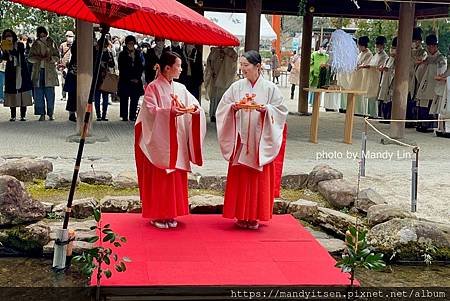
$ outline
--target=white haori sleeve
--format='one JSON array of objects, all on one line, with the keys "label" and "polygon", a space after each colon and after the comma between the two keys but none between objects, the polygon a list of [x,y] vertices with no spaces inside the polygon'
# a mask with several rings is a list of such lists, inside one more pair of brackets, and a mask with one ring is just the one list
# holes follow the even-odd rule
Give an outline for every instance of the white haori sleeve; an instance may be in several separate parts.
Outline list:
[{"label": "white haori sleeve", "polygon": [[225,160],[228,161],[230,160],[233,154],[237,139],[237,134],[235,112],[232,108],[233,104],[240,99],[239,91],[239,87],[240,81],[239,81],[232,84],[229,89],[227,89],[218,105],[216,112],[216,121],[217,133],[219,141],[221,152]]},{"label": "white haori sleeve", "polygon": [[145,94],[143,104],[138,117],[136,124],[142,123],[142,132],[141,139],[139,144],[143,152],[152,164],[161,169],[170,169],[170,149],[171,145],[170,136],[170,131],[171,107],[161,107],[158,101],[159,93],[160,92],[157,85],[149,85]]},{"label": "white haori sleeve", "polygon": [[261,139],[259,145],[259,163],[261,167],[273,161],[279,153],[281,147],[283,131],[288,113],[287,105],[286,107],[283,102],[283,97],[279,89],[273,86],[269,91],[272,93],[266,106],[266,110],[263,125],[263,129]]},{"label": "white haori sleeve", "polygon": [[[183,120],[183,128],[178,128],[178,135],[182,135],[188,139],[187,143],[185,145],[188,153],[188,157],[182,159],[181,166],[182,170],[189,161],[199,166],[203,165],[203,157],[202,152],[203,142],[206,135],[206,123],[205,112],[196,98],[186,89],[184,85],[174,82],[174,91],[179,97],[181,102],[187,107],[194,105],[199,109],[195,113],[191,114],[188,113],[178,117],[178,125],[180,125],[180,121]],[[178,147],[183,149],[183,145],[179,144]],[[184,132],[180,132],[181,129]]]}]

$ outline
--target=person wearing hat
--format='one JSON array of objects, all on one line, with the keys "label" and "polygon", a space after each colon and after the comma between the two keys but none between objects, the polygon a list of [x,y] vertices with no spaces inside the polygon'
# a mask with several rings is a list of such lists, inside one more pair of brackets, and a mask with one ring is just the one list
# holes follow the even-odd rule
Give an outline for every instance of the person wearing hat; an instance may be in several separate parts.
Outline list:
[{"label": "person wearing hat", "polygon": [[378,118],[378,97],[380,86],[381,74],[380,67],[384,66],[389,57],[385,51],[385,46],[387,39],[383,36],[378,36],[375,41],[375,45],[376,51],[370,60],[368,64],[361,67],[366,69],[363,77],[363,81],[367,83],[367,94],[364,96],[367,100],[367,114],[371,117]]},{"label": "person wearing hat", "polygon": [[[417,91],[417,97],[419,106],[418,111],[418,118],[421,120],[431,120],[435,119],[437,112],[435,104],[430,112],[431,105],[436,102],[436,98],[443,95],[443,89],[435,79],[436,75],[443,73],[446,69],[446,57],[438,50],[438,40],[436,35],[432,34],[426,37],[427,57],[423,62],[424,66],[424,74]],[[420,122],[416,130],[420,132],[432,132],[435,125],[433,122]]]},{"label": "person wearing hat", "polygon": [[[352,74],[350,86],[352,90],[361,91],[368,91],[368,83],[363,80],[365,74],[367,70],[367,67],[373,55],[369,48],[368,49],[369,37],[367,36],[363,36],[358,38],[358,47],[360,52],[358,56],[357,65],[356,71]],[[366,115],[367,109],[367,102],[363,96],[357,96],[357,99],[355,103],[355,115]]]},{"label": "person wearing hat", "polygon": [[[425,70],[423,62],[426,58],[427,54],[425,50],[422,45],[422,30],[419,26],[413,29],[410,69],[409,78],[409,87],[407,105],[406,120],[417,120],[416,96],[418,87],[422,79]],[[407,122],[404,127],[411,128],[416,127],[417,124],[413,122]]]},{"label": "person wearing hat", "polygon": [[[395,73],[395,62],[397,43],[397,37],[394,37],[391,44],[390,55],[386,63],[378,68],[381,73],[381,78],[380,87],[378,95],[379,105],[379,112],[382,118],[387,119],[391,119],[392,102],[393,90],[393,85]],[[391,123],[388,121],[380,121],[380,123]]]},{"label": "person wearing hat", "polygon": [[[59,49],[60,58],[61,58],[58,64],[58,69],[62,88],[63,87],[64,87],[65,78],[67,74],[67,68],[71,58],[71,47],[74,41],[74,37],[75,37],[74,33],[71,31],[67,31],[65,35],[66,39],[66,41],[60,44]],[[66,93],[63,88],[62,91],[62,101],[66,101]]]}]

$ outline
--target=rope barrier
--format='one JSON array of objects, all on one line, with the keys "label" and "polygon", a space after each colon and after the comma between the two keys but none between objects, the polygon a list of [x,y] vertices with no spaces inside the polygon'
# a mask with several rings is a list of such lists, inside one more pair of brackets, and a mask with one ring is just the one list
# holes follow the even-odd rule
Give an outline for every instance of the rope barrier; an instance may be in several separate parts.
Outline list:
[{"label": "rope barrier", "polygon": [[[369,122],[369,118],[366,117],[364,120],[367,125],[368,125],[376,132],[380,135],[391,141],[395,142],[403,146],[409,147],[413,149],[416,148],[417,148],[417,146],[411,145],[400,141],[396,139],[392,138],[387,135],[383,133],[379,130],[373,125]],[[372,119],[370,120],[374,120],[376,119]],[[386,121],[388,121],[387,119]]]}]

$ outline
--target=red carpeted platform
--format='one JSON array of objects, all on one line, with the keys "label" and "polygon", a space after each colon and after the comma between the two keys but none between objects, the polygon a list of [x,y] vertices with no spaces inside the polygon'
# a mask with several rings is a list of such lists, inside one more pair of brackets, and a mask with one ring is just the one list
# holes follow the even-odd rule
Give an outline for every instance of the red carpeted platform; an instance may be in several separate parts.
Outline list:
[{"label": "red carpeted platform", "polygon": [[336,285],[349,285],[348,274],[341,272],[339,268],[334,267],[335,261],[301,224],[290,215],[275,215],[271,221],[263,224],[258,231],[244,230],[237,228],[232,220],[222,218],[220,215],[191,215],[178,218],[179,226],[174,229],[159,230],[150,225],[148,220],[142,218],[140,214],[106,214],[102,215],[103,224],[109,223],[115,232],[127,238],[128,242],[116,250],[119,255],[128,257],[133,261],[127,264],[127,271],[123,273],[114,272],[110,279],[102,278],[102,286],[152,286],[207,285],[217,286],[226,285],[278,285],[294,286],[316,285],[321,286]]}]

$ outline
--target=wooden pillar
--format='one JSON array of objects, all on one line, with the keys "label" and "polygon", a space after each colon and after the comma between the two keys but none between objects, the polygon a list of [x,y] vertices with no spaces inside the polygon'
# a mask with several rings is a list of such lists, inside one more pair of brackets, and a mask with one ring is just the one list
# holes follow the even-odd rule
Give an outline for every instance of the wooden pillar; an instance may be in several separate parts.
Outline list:
[{"label": "wooden pillar", "polygon": [[[84,124],[84,117],[90,89],[91,85],[93,69],[93,24],[79,20],[76,20],[77,55],[77,107],[77,125],[78,133],[81,133],[81,130]],[[91,128],[88,134],[92,135]],[[91,115],[91,118],[94,114],[94,111]]]},{"label": "wooden pillar", "polygon": [[303,19],[302,43],[301,44],[301,60],[300,73],[298,109],[298,112],[305,114],[308,113],[308,92],[304,91],[304,88],[309,88],[310,61],[311,53],[312,34],[313,26],[313,15],[309,12],[307,12]]},{"label": "wooden pillar", "polygon": [[276,40],[272,42],[272,46],[275,51],[278,58],[279,58],[281,64],[281,61],[281,16],[279,15],[272,15],[272,27],[274,30],[277,36]]},{"label": "wooden pillar", "polygon": [[[395,70],[394,87],[392,103],[392,119],[404,120],[406,116],[407,101],[409,80],[409,74],[411,59],[411,45],[415,12],[415,8],[414,4],[403,2],[400,5],[398,36],[398,43],[396,51],[396,59]],[[391,122],[391,136],[394,138],[404,138],[405,127],[405,123],[401,122]]]},{"label": "wooden pillar", "polygon": [[245,47],[245,51],[254,50],[259,51],[260,33],[260,25],[262,6],[262,0],[246,0],[246,24]]}]

